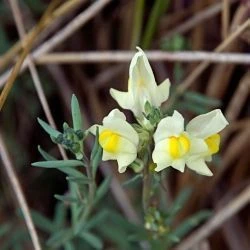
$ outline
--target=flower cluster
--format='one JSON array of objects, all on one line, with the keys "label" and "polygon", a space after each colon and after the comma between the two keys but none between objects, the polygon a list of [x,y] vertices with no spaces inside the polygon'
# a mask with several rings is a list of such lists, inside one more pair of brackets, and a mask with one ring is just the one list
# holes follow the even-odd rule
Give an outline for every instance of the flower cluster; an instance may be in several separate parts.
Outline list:
[{"label": "flower cluster", "polygon": [[[161,114],[160,105],[168,99],[169,93],[170,83],[167,79],[157,86],[154,75],[147,58],[144,52],[139,47],[137,52],[134,56],[131,62],[129,70],[128,91],[123,92],[113,89],[109,90],[111,95],[123,109],[127,109],[132,111],[139,124],[140,125],[133,126],[127,122],[124,114],[117,109],[112,110],[104,119],[102,125],[95,125],[90,128],[90,131],[95,134],[97,126],[99,127],[99,143],[103,149],[103,155],[102,160],[117,160],[120,173],[124,172],[128,166],[134,162],[141,153],[140,143],[142,138],[140,131],[146,131],[151,137],[154,141],[154,146],[152,154],[152,159],[156,166],[155,171],[160,171],[170,166],[182,172],[183,172],[186,166],[199,174],[209,176],[213,175],[207,166],[205,161],[211,161],[213,155],[219,151],[220,139],[219,133],[228,123],[221,111],[217,109],[205,114],[197,116],[189,122],[185,129],[184,122],[184,118],[178,111],[174,111],[173,115],[165,117]],[[147,136],[148,140],[144,145],[151,144],[150,136]],[[153,123],[149,117],[158,117]]]}]

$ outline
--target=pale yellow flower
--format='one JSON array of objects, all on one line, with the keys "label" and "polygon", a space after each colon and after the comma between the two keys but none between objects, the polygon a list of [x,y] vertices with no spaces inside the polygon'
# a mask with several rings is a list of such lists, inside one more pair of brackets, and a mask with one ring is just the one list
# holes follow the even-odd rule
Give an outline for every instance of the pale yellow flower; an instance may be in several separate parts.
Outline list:
[{"label": "pale yellow flower", "polygon": [[131,62],[130,66],[129,71],[128,92],[124,92],[113,89],[110,90],[111,95],[118,103],[122,108],[126,109],[131,110],[138,119],[143,119],[144,106],[147,101],[154,107],[160,107],[160,105],[168,99],[170,83],[168,79],[164,81],[158,86],[156,83],[153,72],[151,68],[147,58],[145,54],[141,49],[137,47],[138,51],[134,56]]},{"label": "pale yellow flower", "polygon": [[160,121],[154,135],[155,147],[152,157],[154,162],[157,164],[156,171],[160,171],[170,166],[182,172],[184,171],[185,165],[189,168],[200,174],[209,176],[213,175],[209,168],[206,165],[205,161],[211,159],[212,154],[217,153],[219,149],[219,136],[218,134],[228,123],[220,110],[218,109],[197,117],[190,121],[186,128],[186,132],[184,129],[184,119],[181,114],[175,111],[173,115],[165,118]]},{"label": "pale yellow flower", "polygon": [[127,122],[124,114],[117,109],[113,109],[103,120],[103,125],[95,125],[90,128],[90,132],[94,134],[96,133],[96,127],[99,126],[99,143],[103,150],[103,154],[102,159],[103,161],[112,160],[117,160],[118,164],[118,171],[121,173],[125,172],[127,166],[131,164],[135,160],[137,156],[137,149],[139,142],[139,138],[137,133],[131,125]]}]

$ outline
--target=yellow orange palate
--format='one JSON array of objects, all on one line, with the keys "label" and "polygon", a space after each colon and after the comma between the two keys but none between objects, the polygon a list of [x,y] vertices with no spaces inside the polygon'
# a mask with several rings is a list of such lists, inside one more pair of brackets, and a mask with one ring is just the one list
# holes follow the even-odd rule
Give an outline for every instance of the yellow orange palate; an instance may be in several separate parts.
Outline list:
[{"label": "yellow orange palate", "polygon": [[211,155],[217,153],[219,151],[220,141],[220,136],[219,134],[215,134],[205,139],[205,141],[209,149],[209,151]]},{"label": "yellow orange palate", "polygon": [[113,132],[115,131],[109,130],[107,129],[102,131],[99,136],[99,143],[103,149],[104,150],[110,153],[116,153],[118,151],[119,147],[119,141],[121,136],[117,133]]},{"label": "yellow orange palate", "polygon": [[184,135],[182,135],[178,137],[173,136],[169,138],[169,143],[168,150],[170,155],[173,159],[177,159],[180,158],[186,154],[190,149],[190,142],[189,138]]}]

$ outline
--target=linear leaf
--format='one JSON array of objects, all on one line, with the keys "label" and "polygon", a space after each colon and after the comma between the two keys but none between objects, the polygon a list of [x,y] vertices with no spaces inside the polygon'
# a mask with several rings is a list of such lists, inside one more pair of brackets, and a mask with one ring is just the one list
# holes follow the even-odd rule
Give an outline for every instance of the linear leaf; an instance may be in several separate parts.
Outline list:
[{"label": "linear leaf", "polygon": [[166,221],[167,223],[171,223],[174,219],[174,218],[178,212],[182,209],[184,205],[190,196],[192,191],[191,188],[186,188],[180,192],[170,208],[169,207],[168,213],[168,217]]},{"label": "linear leaf", "polygon": [[52,137],[57,138],[61,133],[55,129],[50,126],[50,125],[39,118],[38,117],[38,121],[41,127]]},{"label": "linear leaf", "polygon": [[96,195],[95,203],[96,201],[96,203],[101,199],[102,199],[107,192],[108,191],[111,180],[111,176],[108,176],[102,183],[97,190]]},{"label": "linear leaf", "polygon": [[82,185],[89,184],[91,181],[89,178],[83,175],[82,177],[66,177],[67,180],[71,182],[74,182],[80,185]]},{"label": "linear leaf", "polygon": [[184,95],[184,97],[187,101],[194,102],[198,104],[201,104],[206,106],[210,106],[217,107],[221,105],[221,101],[215,98],[209,97],[205,95],[201,94],[197,92],[191,91],[186,91]]},{"label": "linear leaf", "polygon": [[53,220],[56,230],[58,230],[64,227],[66,218],[67,209],[65,204],[61,202],[57,202],[55,209],[54,216],[54,220]]},{"label": "linear leaf", "polygon": [[60,168],[71,167],[84,166],[83,162],[76,160],[55,160],[51,161],[43,161],[32,163],[32,166],[48,168]]},{"label": "linear leaf", "polygon": [[67,203],[76,203],[81,202],[75,197],[74,197],[67,195],[61,195],[55,194],[54,196],[57,200]]},{"label": "linear leaf", "polygon": [[54,248],[58,248],[66,243],[71,240],[74,236],[73,230],[71,229],[63,229],[59,231],[58,231],[51,236],[46,243],[49,246]]},{"label": "linear leaf", "polygon": [[174,230],[173,235],[174,235],[180,239],[181,239],[191,231],[191,230],[210,217],[212,213],[210,211],[204,210],[199,212],[187,219],[179,226]]},{"label": "linear leaf", "polygon": [[71,101],[71,110],[72,114],[73,126],[74,130],[82,130],[83,128],[82,119],[79,103],[75,95],[73,93]]},{"label": "linear leaf", "polygon": [[135,175],[135,176],[128,180],[123,183],[122,184],[123,187],[128,187],[132,186],[136,184],[142,180],[142,174],[139,174]]},{"label": "linear leaf", "polygon": [[94,177],[95,177],[97,169],[101,161],[102,157],[102,148],[99,143],[99,130],[98,125],[96,129],[96,134],[95,141],[93,149],[91,153],[90,162],[92,169],[92,173]]},{"label": "linear leaf", "polygon": [[32,216],[32,220],[33,218],[34,223],[37,227],[45,232],[49,233],[53,233],[55,229],[53,222],[51,221],[43,215],[40,213],[36,211],[32,210],[31,214]]},{"label": "linear leaf", "polygon": [[102,240],[95,235],[89,232],[83,232],[83,233],[79,235],[95,249],[102,249],[103,245],[103,244]]},{"label": "linear leaf", "polygon": [[81,178],[85,176],[79,171],[73,168],[67,167],[63,168],[57,168],[58,170],[68,175],[69,176],[77,178]]},{"label": "linear leaf", "polygon": [[42,149],[40,145],[38,146],[38,150],[41,155],[44,159],[48,161],[52,161],[56,160],[56,158],[52,156]]}]

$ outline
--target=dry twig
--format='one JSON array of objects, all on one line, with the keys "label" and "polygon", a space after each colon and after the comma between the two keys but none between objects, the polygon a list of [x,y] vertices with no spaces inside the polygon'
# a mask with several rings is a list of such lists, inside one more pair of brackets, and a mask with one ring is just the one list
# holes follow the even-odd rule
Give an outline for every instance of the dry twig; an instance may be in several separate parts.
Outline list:
[{"label": "dry twig", "polygon": [[[56,53],[52,53],[43,55],[36,59],[36,62],[40,64],[60,64],[83,63],[95,63],[126,62],[130,61],[134,55],[134,51],[99,51],[97,52],[74,52]],[[150,61],[171,61],[190,62],[194,62],[205,61],[208,63],[229,63],[245,64],[250,65],[250,56],[242,53],[227,53],[205,52],[201,51],[185,52],[173,52],[151,51],[146,51],[147,56]]]},{"label": "dry twig", "polygon": [[[32,54],[32,58],[36,59],[37,58],[43,54],[53,49],[60,43],[66,39],[71,35],[84,24],[97,14],[100,10],[106,6],[111,0],[101,0],[92,4],[89,8],[85,10],[77,16],[62,29],[36,49]],[[4,84],[9,77],[10,73],[11,73],[12,69],[10,69],[5,72],[0,78],[0,87]],[[26,69],[28,65],[27,64],[27,60],[25,60],[22,66],[22,70]]]},{"label": "dry twig", "polygon": [[250,186],[248,186],[245,190],[240,193],[237,197],[232,200],[225,206],[214,214],[214,216],[206,223],[201,227],[194,232],[187,238],[180,243],[175,249],[178,250],[186,250],[190,249],[201,241],[209,236],[217,229],[226,221],[244,207],[250,202]]},{"label": "dry twig", "polygon": [[15,65],[10,71],[10,75],[6,84],[0,96],[0,112],[8,95],[13,85],[15,80],[18,75],[24,61],[26,57],[30,51],[33,43],[36,38],[36,35],[42,31],[45,27],[44,25],[44,21],[51,13],[58,4],[59,0],[55,0],[51,2],[41,19],[35,30],[29,38],[29,39],[19,59]]},{"label": "dry twig", "polygon": [[[194,27],[202,22],[206,21],[207,20],[213,16],[217,14],[222,10],[223,6],[224,5],[220,2],[208,7],[204,10],[201,11],[193,16],[189,19],[184,22],[180,25],[173,29],[167,32],[165,36],[164,34],[164,38],[169,38],[176,34],[181,34],[187,32]],[[238,0],[231,0],[230,3],[233,3],[237,1]]]},{"label": "dry twig", "polygon": [[[53,26],[55,22],[59,21],[61,17],[73,10],[82,3],[86,2],[86,0],[68,0],[68,1],[59,6],[53,13],[52,15],[47,17],[45,20],[46,30],[38,34],[36,39],[38,40],[42,37],[44,37],[44,33],[48,34],[48,30],[51,30],[51,26]],[[27,43],[30,38],[37,28],[37,25],[33,28],[24,36],[23,41],[20,40],[14,45],[1,57],[0,62],[0,69],[4,68],[4,67],[10,63],[10,62],[17,54],[22,48],[22,43]]]},{"label": "dry twig", "polygon": [[0,134],[0,155],[2,159],[3,165],[4,166],[8,176],[9,180],[14,192],[21,209],[30,235],[32,240],[33,245],[35,250],[40,250],[42,249],[40,244],[39,239],[32,220],[28,205],[26,201],[25,197],[18,179],[13,167],[4,142],[1,133]]},{"label": "dry twig", "polygon": [[[40,79],[36,68],[30,56],[28,54],[27,56],[28,66],[38,95],[40,102],[45,113],[47,119],[49,123],[52,127],[56,128],[56,125],[50,110]],[[24,25],[22,20],[21,13],[16,0],[9,0],[15,21],[21,41],[22,41],[24,50],[25,50],[25,45],[24,41],[25,33]],[[58,146],[60,152],[63,157],[63,158],[67,158],[66,154],[62,147]]]}]

